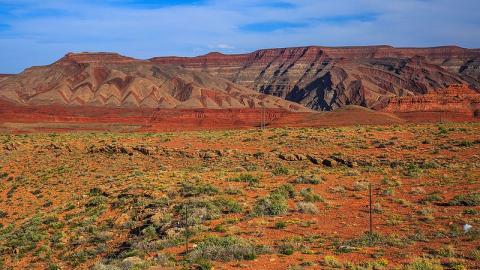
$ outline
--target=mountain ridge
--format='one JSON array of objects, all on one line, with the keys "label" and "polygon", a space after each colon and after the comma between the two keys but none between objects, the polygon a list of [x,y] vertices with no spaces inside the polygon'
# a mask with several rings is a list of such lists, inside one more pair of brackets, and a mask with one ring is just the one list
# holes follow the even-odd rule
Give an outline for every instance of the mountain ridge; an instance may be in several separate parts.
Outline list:
[{"label": "mountain ridge", "polygon": [[256,107],[279,108],[295,111],[309,111],[300,105],[289,102],[282,99],[259,93],[221,78],[216,78],[206,73],[188,70],[172,66],[156,65],[148,61],[139,60],[114,53],[81,53],[77,54],[69,53],[51,65],[32,67],[19,74],[7,77],[0,81],[0,98],[22,105],[48,105],[52,104],[70,106],[140,107],[157,108],[252,108]]},{"label": "mountain ridge", "polygon": [[331,110],[350,104],[373,108],[385,106],[390,98],[397,96],[421,95],[448,88],[449,85],[464,84],[478,92],[480,91],[480,49],[468,49],[456,46],[441,46],[428,48],[399,48],[383,45],[373,46],[329,47],[313,46],[258,50],[247,54],[210,54],[194,57],[156,57],[148,60],[156,63],[180,66],[187,69],[203,71],[266,94],[274,95],[316,110]]},{"label": "mountain ridge", "polygon": [[[422,111],[455,110],[477,118],[477,107],[468,105],[470,101],[477,104],[478,100],[475,96],[480,92],[480,49],[469,49],[456,46],[444,46],[420,48],[397,48],[386,45],[356,46],[332,47],[316,46],[264,49],[244,54],[225,54],[214,52],[194,57],[156,57],[148,59],[138,59],[111,52],[92,52],[68,53],[50,65],[32,67],[17,75],[0,76],[0,97],[21,105],[46,105],[123,107],[215,109],[236,108],[281,108],[292,111],[306,111],[310,110],[329,111],[349,105],[357,105],[373,109],[399,113],[412,111],[404,104],[411,104],[412,108]],[[464,86],[472,91],[470,96],[461,95],[465,100],[460,102],[458,95],[446,95],[456,99],[454,106],[441,97],[448,88],[459,92]],[[426,95],[426,99],[409,97]],[[467,110],[458,110],[465,105]]]}]

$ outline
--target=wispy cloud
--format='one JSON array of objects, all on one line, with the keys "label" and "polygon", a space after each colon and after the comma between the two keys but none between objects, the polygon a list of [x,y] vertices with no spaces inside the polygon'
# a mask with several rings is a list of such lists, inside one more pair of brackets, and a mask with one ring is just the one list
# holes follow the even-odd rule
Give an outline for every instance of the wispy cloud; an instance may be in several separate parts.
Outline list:
[{"label": "wispy cloud", "polygon": [[69,51],[114,51],[139,58],[147,58],[160,55],[194,55],[203,54],[213,50],[231,53],[244,52],[261,48],[312,45],[354,45],[387,44],[398,46],[429,46],[453,44],[469,47],[480,47],[480,18],[477,14],[480,9],[480,1],[474,0],[323,0],[229,0],[180,0],[174,1],[134,0],[68,0],[64,1],[46,0],[0,0],[0,72],[18,72],[27,67],[51,63]]}]

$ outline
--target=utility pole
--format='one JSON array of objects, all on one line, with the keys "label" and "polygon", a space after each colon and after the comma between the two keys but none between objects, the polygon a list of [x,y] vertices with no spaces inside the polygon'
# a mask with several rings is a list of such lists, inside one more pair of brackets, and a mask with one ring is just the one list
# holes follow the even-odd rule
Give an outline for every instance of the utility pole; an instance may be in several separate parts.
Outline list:
[{"label": "utility pole", "polygon": [[262,113],[261,128],[263,131],[266,127],[266,118],[265,105],[263,105],[262,109]]},{"label": "utility pole", "polygon": [[372,237],[373,233],[373,222],[372,211],[372,185],[373,184],[369,183],[369,232]]}]

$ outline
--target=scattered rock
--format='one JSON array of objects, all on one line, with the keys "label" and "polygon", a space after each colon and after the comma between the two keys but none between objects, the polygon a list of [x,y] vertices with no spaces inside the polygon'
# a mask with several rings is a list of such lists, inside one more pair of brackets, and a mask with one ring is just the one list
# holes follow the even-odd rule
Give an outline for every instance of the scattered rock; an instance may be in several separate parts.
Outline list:
[{"label": "scattered rock", "polygon": [[199,157],[203,158],[204,159],[212,159],[218,156],[216,152],[208,150],[204,151],[202,151],[198,153]]},{"label": "scattered rock", "polygon": [[144,155],[150,155],[154,152],[152,150],[143,146],[136,146],[132,149],[139,152]]},{"label": "scattered rock", "polygon": [[303,160],[307,160],[307,156],[306,156],[302,154],[295,154],[296,159],[300,161]]},{"label": "scattered rock", "polygon": [[7,143],[4,145],[4,149],[8,151],[12,151],[17,149],[18,145],[18,143]]},{"label": "scattered rock", "polygon": [[320,163],[318,158],[315,156],[311,155],[307,155],[308,160],[314,164],[318,165]]},{"label": "scattered rock", "polygon": [[116,154],[124,154],[133,155],[133,154],[130,150],[123,146],[115,145],[107,145],[99,147],[91,146],[90,146],[87,151],[89,153],[97,153]]},{"label": "scattered rock", "polygon": [[335,160],[327,158],[328,159],[324,159],[322,162],[323,165],[329,167],[333,167],[337,165],[337,162]]},{"label": "scattered rock", "polygon": [[296,155],[292,154],[285,154],[281,153],[283,154],[279,154],[279,158],[283,160],[290,161],[296,161],[298,160]]}]

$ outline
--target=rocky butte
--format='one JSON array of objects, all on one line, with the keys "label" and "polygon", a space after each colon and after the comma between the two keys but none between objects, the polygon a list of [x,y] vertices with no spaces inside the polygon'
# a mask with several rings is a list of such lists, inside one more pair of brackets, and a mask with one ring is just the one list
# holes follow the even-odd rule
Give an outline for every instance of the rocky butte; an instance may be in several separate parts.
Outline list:
[{"label": "rocky butte", "polygon": [[[135,121],[151,119],[175,123],[160,115],[165,115],[196,119],[204,116],[228,122],[238,113],[238,123],[257,123],[262,109],[271,110],[270,118],[284,124],[287,119],[295,119],[296,123],[307,123],[306,118],[286,116],[281,112],[312,113],[316,111],[330,111],[353,105],[397,115],[408,120],[440,120],[447,119],[467,121],[480,120],[479,102],[480,84],[480,49],[469,49],[453,46],[426,48],[396,48],[389,46],[335,47],[308,46],[291,48],[266,49],[244,54],[227,55],[215,52],[196,57],[158,57],[142,60],[107,52],[89,53],[70,53],[50,65],[33,67],[15,75],[0,75],[0,102],[2,106],[3,119],[41,117],[47,115],[49,119],[77,119],[84,116],[92,121],[96,118],[120,119],[120,115],[136,116]],[[336,115],[365,115],[366,111],[354,107]],[[319,121],[326,121],[323,115],[314,117]],[[219,109],[231,111],[220,116]],[[200,117],[198,113],[187,110],[204,110]],[[216,120],[211,120],[213,126]]]},{"label": "rocky butte", "polygon": [[330,110],[352,104],[378,109],[385,107],[391,98],[415,95],[433,94],[452,85],[462,84],[478,93],[480,88],[480,49],[469,49],[453,46],[426,48],[396,48],[388,46],[340,47],[307,46],[303,47],[259,50],[251,53],[231,55],[216,53],[195,57],[157,57],[149,60],[155,63],[177,65],[190,70],[203,71],[229,80],[262,93],[278,96],[316,110]]}]

